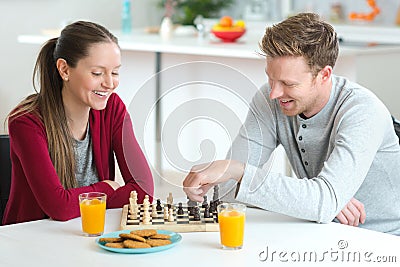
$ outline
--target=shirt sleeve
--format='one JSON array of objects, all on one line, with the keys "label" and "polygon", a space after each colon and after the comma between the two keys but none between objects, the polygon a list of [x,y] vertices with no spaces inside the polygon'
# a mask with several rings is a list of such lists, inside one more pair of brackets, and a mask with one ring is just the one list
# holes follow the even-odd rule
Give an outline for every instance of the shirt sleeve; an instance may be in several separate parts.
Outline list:
[{"label": "shirt sleeve", "polygon": [[[245,121],[227,154],[227,159],[237,160],[246,164],[254,166],[261,169],[263,168],[268,170],[271,166],[274,160],[274,152],[279,143],[276,131],[276,122],[273,111],[271,109],[267,101],[266,96],[263,92],[265,92],[265,88],[263,88],[257,92],[250,104],[249,110]],[[237,181],[232,180],[220,185],[220,195],[224,201],[233,201],[235,197],[235,193],[237,188]],[[249,171],[246,166],[245,173]]]},{"label": "shirt sleeve", "polygon": [[47,138],[44,128],[38,121],[29,116],[22,116],[11,121],[9,125],[10,144],[12,145],[13,153],[12,164],[21,170],[26,178],[26,182],[31,190],[41,209],[52,219],[63,221],[71,219],[80,216],[79,203],[78,197],[80,193],[94,191],[112,194],[112,189],[107,183],[98,183],[88,186],[70,189],[65,189],[62,185],[49,155],[47,144]]}]

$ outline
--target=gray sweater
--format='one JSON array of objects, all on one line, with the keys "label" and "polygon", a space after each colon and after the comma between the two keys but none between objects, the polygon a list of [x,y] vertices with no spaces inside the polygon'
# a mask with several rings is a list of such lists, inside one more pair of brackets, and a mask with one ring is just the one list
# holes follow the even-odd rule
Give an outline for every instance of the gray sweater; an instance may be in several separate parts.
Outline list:
[{"label": "gray sweater", "polygon": [[[332,221],[353,196],[364,204],[367,217],[365,223],[359,227],[400,235],[400,149],[389,112],[382,102],[370,91],[342,77],[332,76],[333,84],[329,101],[319,113],[308,119],[303,119],[299,116],[288,117],[281,112],[278,101],[268,98],[270,88],[265,84],[253,99],[247,118],[226,157],[246,162],[245,172],[236,195],[236,200],[260,207],[272,211],[303,219],[325,223]],[[289,160],[298,179],[269,171],[274,156],[273,151],[280,144],[284,147]],[[220,195],[233,196],[237,187],[232,180],[220,187]]]}]

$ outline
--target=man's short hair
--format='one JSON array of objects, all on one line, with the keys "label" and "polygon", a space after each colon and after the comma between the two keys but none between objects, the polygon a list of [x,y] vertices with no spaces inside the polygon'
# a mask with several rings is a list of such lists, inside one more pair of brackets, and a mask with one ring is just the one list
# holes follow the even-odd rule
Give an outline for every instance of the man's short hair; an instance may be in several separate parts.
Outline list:
[{"label": "man's short hair", "polygon": [[288,56],[299,57],[303,57],[310,68],[313,75],[316,76],[321,69],[328,65],[333,68],[337,59],[339,51],[339,45],[337,35],[334,29],[330,24],[323,21],[317,14],[311,13],[300,13],[279,23],[267,28],[265,33],[259,46],[264,55],[271,58]]}]

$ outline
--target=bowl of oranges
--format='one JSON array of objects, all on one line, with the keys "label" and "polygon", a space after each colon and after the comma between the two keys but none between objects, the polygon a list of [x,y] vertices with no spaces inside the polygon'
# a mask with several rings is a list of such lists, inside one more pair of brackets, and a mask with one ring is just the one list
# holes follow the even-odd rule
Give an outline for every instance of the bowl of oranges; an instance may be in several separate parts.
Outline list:
[{"label": "bowl of oranges", "polygon": [[232,17],[228,16],[224,16],[219,19],[218,23],[213,26],[211,30],[211,31],[216,37],[220,39],[224,42],[234,42],[239,38],[246,32],[245,23],[243,20],[238,20],[235,22]]}]

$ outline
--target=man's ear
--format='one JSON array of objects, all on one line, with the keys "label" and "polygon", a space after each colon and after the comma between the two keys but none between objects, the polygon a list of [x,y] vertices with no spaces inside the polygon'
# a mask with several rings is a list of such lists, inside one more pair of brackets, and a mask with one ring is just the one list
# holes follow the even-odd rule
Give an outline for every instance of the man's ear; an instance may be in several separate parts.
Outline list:
[{"label": "man's ear", "polygon": [[329,81],[330,77],[331,79],[332,71],[332,67],[328,65],[324,67],[320,72],[322,81],[325,82],[325,81]]},{"label": "man's ear", "polygon": [[56,66],[61,77],[64,81],[68,81],[69,79],[69,67],[65,59],[59,58],[58,58],[56,62]]}]

